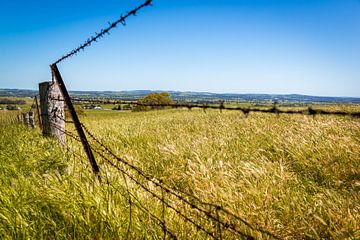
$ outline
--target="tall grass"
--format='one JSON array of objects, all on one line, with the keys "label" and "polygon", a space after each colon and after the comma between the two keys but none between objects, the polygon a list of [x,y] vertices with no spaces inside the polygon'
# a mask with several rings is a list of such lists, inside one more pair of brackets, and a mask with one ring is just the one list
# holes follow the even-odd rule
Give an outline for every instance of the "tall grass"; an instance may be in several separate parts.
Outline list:
[{"label": "tall grass", "polygon": [[[328,116],[320,117],[261,114],[251,114],[246,118],[241,113],[192,110],[165,110],[140,113],[116,113],[108,111],[90,111],[81,119],[89,129],[118,155],[174,188],[188,192],[208,202],[216,203],[244,218],[254,225],[260,226],[283,238],[290,239],[312,238],[317,239],[360,239],[360,123],[358,119]],[[104,177],[110,183],[99,182],[92,174],[79,144],[68,138],[68,148],[62,148],[54,140],[43,138],[38,130],[32,131],[17,125],[0,127],[0,182],[0,238],[13,238],[26,239],[30,238],[85,239],[162,238],[162,230],[150,216],[140,210],[135,199],[158,216],[162,216],[162,205],[129,179],[124,182],[124,176],[107,165],[101,157],[95,154]],[[165,217],[168,226],[181,239],[206,239],[206,235],[200,233],[168,208]],[[243,227],[244,230],[259,238],[267,238]],[[135,195],[130,203],[126,187]],[[180,206],[174,199],[167,198]],[[143,181],[147,186],[152,187],[148,182]],[[224,238],[234,238],[225,234]]]}]

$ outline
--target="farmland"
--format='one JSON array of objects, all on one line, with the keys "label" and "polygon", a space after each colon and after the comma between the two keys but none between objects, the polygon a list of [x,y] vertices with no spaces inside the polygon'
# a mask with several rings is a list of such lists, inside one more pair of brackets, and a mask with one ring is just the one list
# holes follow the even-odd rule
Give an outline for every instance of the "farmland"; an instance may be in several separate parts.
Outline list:
[{"label": "farmland", "polygon": [[360,240],[360,115],[359,51],[360,33],[358,29],[360,5],[353,1],[251,1],[155,1],[151,0],[91,2],[75,1],[40,1],[34,4],[19,0],[2,4],[2,12],[0,70],[0,239],[69,239],[100,240],[115,239],[274,240],[311,239]]},{"label": "farmland", "polygon": [[[219,205],[250,223],[285,239],[359,239],[360,235],[360,125],[358,118],[330,116],[280,115],[260,113],[251,113],[247,118],[240,112],[205,110],[169,109],[149,112],[85,111],[80,120],[96,137],[113,152],[148,174],[180,192],[187,192],[206,202]],[[208,239],[207,235],[186,222],[180,215],[168,208],[164,211],[162,202],[153,197],[128,178],[107,164],[101,153],[95,153],[103,180],[99,181],[93,174],[80,144],[68,136],[67,146],[62,147],[55,140],[42,137],[39,129],[32,130],[5,120],[12,117],[10,111],[0,111],[2,122],[0,130],[0,190],[0,238],[5,239],[75,238],[82,239],[157,239],[163,237],[163,230],[150,215],[140,210],[142,205],[157,216],[165,219],[167,227],[180,239]],[[270,238],[244,226],[240,226],[240,230],[260,239]],[[358,105],[341,105],[326,107],[356,111],[360,109]],[[167,196],[170,201],[190,215],[192,210],[182,206],[177,200]],[[224,230],[222,238],[231,239],[235,237]],[[151,189],[160,193],[149,181],[142,180]],[[95,149],[101,148],[97,142],[91,141]],[[73,126],[67,123],[67,130],[74,132]],[[210,225],[205,225],[207,229],[211,229]],[[196,216],[190,216],[197,221]]]}]

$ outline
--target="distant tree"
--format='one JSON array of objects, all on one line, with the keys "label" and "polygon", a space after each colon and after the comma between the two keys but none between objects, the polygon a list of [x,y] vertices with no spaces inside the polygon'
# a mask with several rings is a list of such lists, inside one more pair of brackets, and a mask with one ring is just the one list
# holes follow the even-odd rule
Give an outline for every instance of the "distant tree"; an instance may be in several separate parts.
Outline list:
[{"label": "distant tree", "polygon": [[114,107],[113,106],[112,110],[121,111],[122,109],[121,105],[118,105]]},{"label": "distant tree", "polygon": [[132,110],[133,108],[131,104],[126,104],[122,106],[122,110]]},{"label": "distant tree", "polygon": [[160,93],[151,93],[139,100],[140,105],[134,107],[134,111],[142,111],[158,109],[164,109],[165,107],[159,105],[165,105],[170,104],[174,101],[171,98],[169,93],[167,92],[162,92]]},{"label": "distant tree", "polygon": [[8,110],[20,110],[18,109],[20,108],[15,105],[7,105],[6,108]]},{"label": "distant tree", "polygon": [[119,111],[133,110],[133,106],[130,104],[126,104],[122,105],[118,105],[113,107],[112,110]]},{"label": "distant tree", "polygon": [[4,104],[15,105],[25,105],[26,103],[26,101],[24,100],[13,100],[5,98],[4,99],[0,99],[0,104]]}]

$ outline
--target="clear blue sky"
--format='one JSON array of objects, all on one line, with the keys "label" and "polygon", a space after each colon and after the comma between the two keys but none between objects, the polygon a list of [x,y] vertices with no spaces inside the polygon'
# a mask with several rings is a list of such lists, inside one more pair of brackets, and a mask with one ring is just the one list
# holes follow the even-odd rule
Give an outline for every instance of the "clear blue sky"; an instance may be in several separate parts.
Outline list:
[{"label": "clear blue sky", "polygon": [[[326,96],[349,96],[360,97],[360,0],[174,0],[154,0],[154,6],[143,10],[138,16],[129,18],[127,27],[118,27],[114,32],[79,55],[60,64],[59,68],[70,90],[131,90],[138,89],[254,93],[295,93]],[[66,52],[77,46],[120,14],[142,2],[137,0],[86,1],[82,0],[39,0],[35,1],[21,0],[0,0],[0,88],[21,88],[36,89],[39,82],[51,79],[49,64]]]}]

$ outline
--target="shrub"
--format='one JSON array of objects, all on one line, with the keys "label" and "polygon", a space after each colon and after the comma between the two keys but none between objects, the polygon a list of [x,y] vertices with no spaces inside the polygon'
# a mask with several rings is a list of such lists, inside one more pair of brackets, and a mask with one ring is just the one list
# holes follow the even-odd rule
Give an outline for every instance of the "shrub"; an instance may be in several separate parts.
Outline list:
[{"label": "shrub", "polygon": [[134,109],[134,111],[143,111],[159,109],[163,109],[166,107],[162,106],[159,105],[163,105],[170,104],[174,101],[171,98],[169,93],[167,92],[164,92],[160,93],[152,93],[139,100],[139,102],[141,105],[136,106]]}]

